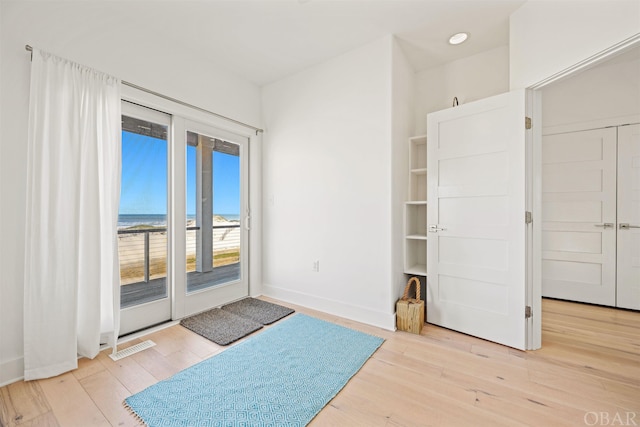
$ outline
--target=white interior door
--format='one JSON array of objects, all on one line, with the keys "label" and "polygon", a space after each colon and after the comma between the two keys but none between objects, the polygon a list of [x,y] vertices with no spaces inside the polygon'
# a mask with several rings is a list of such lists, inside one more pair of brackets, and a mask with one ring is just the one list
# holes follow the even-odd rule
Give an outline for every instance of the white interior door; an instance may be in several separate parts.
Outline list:
[{"label": "white interior door", "polygon": [[640,124],[633,125],[620,127],[618,133],[618,220],[617,283],[617,307],[640,310]]},{"label": "white interior door", "polygon": [[527,348],[527,327],[530,323],[525,318],[527,287],[526,275],[527,227],[525,220],[526,196],[526,132],[525,128],[526,104],[526,91],[514,91],[428,115],[428,226],[427,273],[427,321],[448,328],[520,349]]},{"label": "white interior door", "polygon": [[542,144],[542,296],[605,305],[616,306],[616,147],[617,135],[616,127],[543,136]]}]

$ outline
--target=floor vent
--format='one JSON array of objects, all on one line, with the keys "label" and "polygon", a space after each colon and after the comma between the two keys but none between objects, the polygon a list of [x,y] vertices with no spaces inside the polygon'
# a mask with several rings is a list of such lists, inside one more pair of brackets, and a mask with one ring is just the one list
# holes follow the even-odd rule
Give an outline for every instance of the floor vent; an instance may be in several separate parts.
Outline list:
[{"label": "floor vent", "polygon": [[156,345],[153,341],[149,340],[140,343],[119,351],[114,354],[110,354],[109,356],[112,360],[116,361],[134,354],[144,350],[152,347]]}]

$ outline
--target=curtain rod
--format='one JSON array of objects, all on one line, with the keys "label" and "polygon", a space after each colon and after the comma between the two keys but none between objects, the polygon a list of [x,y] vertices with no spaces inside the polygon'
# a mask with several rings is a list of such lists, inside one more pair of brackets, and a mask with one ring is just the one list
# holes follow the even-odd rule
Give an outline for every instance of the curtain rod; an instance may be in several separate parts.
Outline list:
[{"label": "curtain rod", "polygon": [[[257,134],[265,131],[262,129],[237,120],[228,117],[194,105],[171,97],[137,85],[123,80],[120,82],[125,85],[133,88],[159,97],[196,110],[221,118],[254,130],[256,131],[256,136]],[[25,45],[26,51],[33,52],[33,48],[29,45]]]}]

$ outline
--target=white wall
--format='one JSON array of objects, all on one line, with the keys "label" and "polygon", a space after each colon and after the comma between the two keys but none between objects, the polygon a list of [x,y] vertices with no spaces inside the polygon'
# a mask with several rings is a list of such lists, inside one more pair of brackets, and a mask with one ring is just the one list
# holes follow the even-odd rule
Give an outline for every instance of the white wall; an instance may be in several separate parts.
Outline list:
[{"label": "white wall", "polygon": [[2,124],[0,131],[0,303],[0,385],[22,375],[23,281],[24,223],[26,142],[30,68],[29,55],[23,48],[26,43],[117,76],[125,80],[242,121],[260,125],[260,88],[224,71],[220,66],[200,60],[196,52],[190,52],[168,40],[163,40],[161,34],[148,34],[141,30],[140,22],[144,17],[127,15],[122,2],[0,2],[1,23],[0,54],[2,58],[0,113]]},{"label": "white wall", "polygon": [[547,86],[542,89],[542,113],[543,125],[547,133],[560,132],[569,130],[588,129],[640,122],[640,47],[630,52],[583,72]]},{"label": "white wall", "polygon": [[636,0],[547,1],[530,0],[512,14],[510,20],[510,89],[527,88],[569,68],[580,62],[640,33],[640,2]]},{"label": "white wall", "polygon": [[392,142],[392,166],[390,180],[392,184],[392,211],[391,248],[392,276],[390,290],[391,294],[390,299],[392,304],[402,295],[406,282],[404,271],[404,202],[408,201],[409,179],[408,175],[409,167],[409,146],[408,139],[412,134],[414,127],[415,81],[415,73],[395,38],[392,47]]},{"label": "white wall", "polygon": [[458,97],[459,105],[509,91],[509,51],[507,45],[497,48],[416,73],[415,128],[415,135],[426,134],[426,118],[428,113],[452,107],[453,98]]},{"label": "white wall", "polygon": [[[313,67],[263,88],[263,108],[266,131],[263,141],[263,288],[266,295],[390,329],[394,328],[393,305],[390,301],[391,275],[391,178],[392,174],[391,109],[392,37],[387,37]],[[312,271],[313,260],[319,260],[319,272]]]}]

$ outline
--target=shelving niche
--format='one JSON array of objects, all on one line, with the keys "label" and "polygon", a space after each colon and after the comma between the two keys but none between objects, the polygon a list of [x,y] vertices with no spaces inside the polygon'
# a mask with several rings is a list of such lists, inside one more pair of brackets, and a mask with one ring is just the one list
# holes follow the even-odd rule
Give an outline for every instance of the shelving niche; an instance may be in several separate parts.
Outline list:
[{"label": "shelving niche", "polygon": [[405,203],[404,212],[404,235],[405,239],[404,262],[404,270],[406,274],[426,276],[427,234],[427,143],[426,135],[409,138],[409,163],[410,167],[409,174],[409,200]]}]

